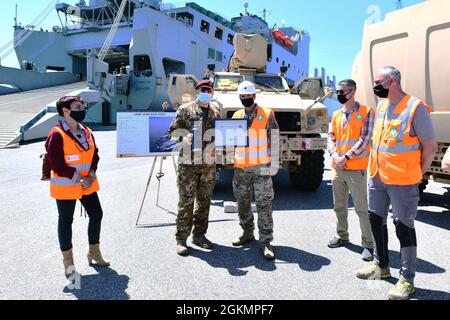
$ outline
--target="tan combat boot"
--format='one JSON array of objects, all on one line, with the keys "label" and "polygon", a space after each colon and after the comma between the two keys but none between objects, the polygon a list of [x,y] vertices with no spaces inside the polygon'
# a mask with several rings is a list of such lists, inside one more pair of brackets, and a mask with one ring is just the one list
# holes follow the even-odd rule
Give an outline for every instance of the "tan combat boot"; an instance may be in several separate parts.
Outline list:
[{"label": "tan combat boot", "polygon": [[177,240],[177,244],[176,251],[178,255],[183,256],[187,256],[189,251],[185,240]]},{"label": "tan combat boot", "polygon": [[65,272],[66,279],[67,278],[69,278],[73,276],[76,272],[75,265],[74,267],[73,251],[71,248],[70,250],[62,252],[63,257],[63,261]]},{"label": "tan combat boot", "polygon": [[203,236],[194,236],[192,240],[192,243],[201,248],[206,249],[212,249],[213,245],[206,237],[207,236],[201,235]]},{"label": "tan combat boot", "polygon": [[239,237],[232,240],[232,245],[238,247],[238,246],[242,246],[247,243],[254,241],[255,239],[253,232],[249,233],[250,232],[244,232],[242,236]]},{"label": "tan combat boot", "polygon": [[89,247],[89,251],[87,255],[88,261],[91,266],[93,260],[95,261],[98,266],[106,267],[110,266],[110,262],[103,259],[100,249],[100,244],[96,244],[94,245],[90,245]]},{"label": "tan combat boot", "polygon": [[273,248],[269,242],[266,242],[261,244],[261,249],[263,253],[264,258],[268,260],[275,260],[275,256]]}]

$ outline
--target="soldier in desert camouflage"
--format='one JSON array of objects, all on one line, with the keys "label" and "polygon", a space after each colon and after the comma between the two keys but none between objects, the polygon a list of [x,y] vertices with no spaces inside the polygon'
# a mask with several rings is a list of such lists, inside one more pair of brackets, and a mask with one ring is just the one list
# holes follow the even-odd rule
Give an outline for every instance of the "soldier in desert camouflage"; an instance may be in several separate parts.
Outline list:
[{"label": "soldier in desert camouflage", "polygon": [[240,224],[243,229],[243,235],[231,241],[234,246],[241,246],[248,242],[255,240],[254,233],[254,219],[251,206],[252,190],[255,195],[258,217],[259,239],[263,255],[266,259],[271,260],[276,259],[271,243],[273,239],[272,201],[274,197],[274,193],[272,181],[272,175],[276,174],[278,168],[279,160],[272,161],[272,157],[276,157],[271,152],[271,144],[279,143],[279,141],[271,141],[272,134],[278,131],[279,127],[272,110],[259,106],[255,103],[256,95],[256,89],[254,84],[249,81],[245,81],[239,85],[238,91],[241,101],[245,108],[235,113],[233,118],[242,119],[248,119],[249,127],[249,146],[245,148],[236,148],[234,163],[235,169],[235,174],[233,182],[233,191],[238,203]]}]

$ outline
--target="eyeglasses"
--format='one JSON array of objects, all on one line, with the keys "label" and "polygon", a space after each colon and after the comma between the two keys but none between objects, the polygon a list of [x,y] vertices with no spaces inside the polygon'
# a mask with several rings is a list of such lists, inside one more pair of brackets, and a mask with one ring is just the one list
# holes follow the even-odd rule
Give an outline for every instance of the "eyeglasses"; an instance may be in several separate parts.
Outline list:
[{"label": "eyeglasses", "polygon": [[206,93],[212,93],[212,89],[210,88],[205,87],[198,89],[201,91],[199,92]]},{"label": "eyeglasses", "polygon": [[339,95],[348,95],[351,91],[352,93],[353,89],[345,91],[343,90],[338,90],[337,93]]}]

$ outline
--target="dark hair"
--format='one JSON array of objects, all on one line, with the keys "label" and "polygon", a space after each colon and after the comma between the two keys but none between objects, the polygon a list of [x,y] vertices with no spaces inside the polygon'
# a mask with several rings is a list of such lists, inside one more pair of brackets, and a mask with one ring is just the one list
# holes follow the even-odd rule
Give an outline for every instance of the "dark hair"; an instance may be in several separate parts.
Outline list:
[{"label": "dark hair", "polygon": [[343,80],[338,83],[340,84],[338,85],[343,86],[355,89],[357,88],[357,85],[355,81],[351,79],[345,79],[347,80]]},{"label": "dark hair", "polygon": [[56,104],[57,110],[59,115],[62,116],[64,115],[62,109],[65,108],[70,110],[72,103],[76,102],[80,102],[84,104],[84,102],[82,98],[78,96],[65,96],[58,100]]}]

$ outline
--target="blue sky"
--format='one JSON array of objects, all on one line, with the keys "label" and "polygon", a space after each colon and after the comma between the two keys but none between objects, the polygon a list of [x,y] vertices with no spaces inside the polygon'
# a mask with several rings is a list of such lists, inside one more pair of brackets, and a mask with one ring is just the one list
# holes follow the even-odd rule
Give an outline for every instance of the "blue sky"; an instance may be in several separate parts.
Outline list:
[{"label": "blue sky", "polygon": [[[334,74],[340,79],[350,77],[354,59],[361,47],[364,20],[374,19],[373,13],[379,10],[381,20],[386,13],[396,9],[396,0],[390,0],[287,0],[283,1],[265,0],[252,1],[237,0],[217,1],[205,0],[196,0],[198,4],[212,11],[219,13],[228,18],[235,16],[244,11],[244,3],[249,2],[249,12],[261,15],[264,8],[271,12],[267,20],[271,27],[276,23],[279,27],[284,19],[287,26],[292,26],[308,31],[311,36],[310,59],[311,74],[314,67],[325,67],[330,76]],[[0,48],[12,38],[15,7],[16,2],[19,6],[19,21],[24,25],[29,24],[46,7],[50,0],[2,0],[2,9],[0,13]],[[45,29],[51,29],[52,26],[59,25],[59,21],[56,12],[52,12],[41,26]],[[15,54],[11,54],[2,64],[8,66],[18,66]],[[408,6],[424,1],[422,0],[403,0],[403,6]],[[162,1],[166,3],[175,3],[180,6],[185,3],[176,1]],[[78,3],[78,0],[60,1],[72,4]]]}]

